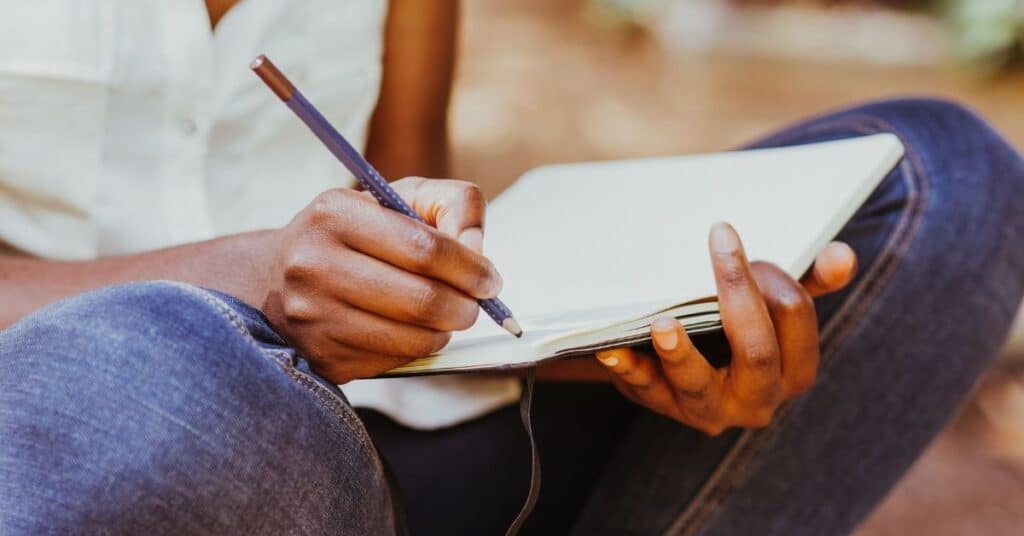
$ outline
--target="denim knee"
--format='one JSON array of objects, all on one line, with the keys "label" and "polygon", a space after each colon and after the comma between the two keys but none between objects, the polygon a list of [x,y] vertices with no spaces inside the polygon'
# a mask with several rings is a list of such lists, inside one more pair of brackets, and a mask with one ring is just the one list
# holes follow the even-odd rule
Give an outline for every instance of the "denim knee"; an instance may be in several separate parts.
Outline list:
[{"label": "denim knee", "polygon": [[931,98],[903,98],[880,101],[855,107],[839,114],[843,116],[861,115],[878,120],[878,128],[898,134],[907,147],[908,157],[925,154],[920,163],[933,186],[939,189],[936,201],[943,202],[950,196],[967,197],[977,204],[996,198],[1019,197],[1024,194],[1024,161],[1019,153],[983,118],[969,108],[954,101]]},{"label": "denim knee", "polygon": [[350,408],[340,397],[295,368],[287,353],[263,349],[248,334],[241,318],[214,296],[198,288],[167,281],[120,286],[89,293],[55,304],[0,332],[0,462],[0,503],[10,510],[0,519],[0,532],[112,530],[116,531],[213,532],[252,530],[266,532],[319,531],[331,525],[368,533],[390,525],[390,500],[376,454]]},{"label": "denim knee", "polygon": [[1021,299],[1020,289],[1024,274],[1024,158],[980,116],[963,106],[946,101],[915,99],[877,104],[881,116],[894,116],[909,141],[908,155],[917,157],[916,164],[924,176],[925,192],[922,240],[929,241],[933,262],[956,266],[959,277],[937,285],[934,291],[964,293],[998,304],[1008,320],[1016,311]]}]

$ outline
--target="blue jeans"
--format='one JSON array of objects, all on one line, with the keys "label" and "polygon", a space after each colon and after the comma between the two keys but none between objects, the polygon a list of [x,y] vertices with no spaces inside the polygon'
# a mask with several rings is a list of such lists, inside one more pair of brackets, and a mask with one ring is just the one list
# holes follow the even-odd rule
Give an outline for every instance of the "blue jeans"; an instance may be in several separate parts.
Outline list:
[{"label": "blue jeans", "polygon": [[[355,414],[339,391],[310,372],[305,361],[272,331],[261,314],[231,297],[176,283],[154,282],[103,289],[57,303],[0,332],[0,533],[319,533],[374,534],[395,532],[403,502],[414,532],[501,531],[520,505],[528,464],[518,462],[525,447],[512,409],[436,433],[409,431],[373,413]],[[599,386],[544,385],[538,392],[536,418],[546,484],[530,532],[574,530],[582,534],[834,534],[848,532],[868,513],[950,418],[1001,344],[1024,289],[1024,161],[980,119],[957,106],[939,101],[905,100],[871,104],[811,120],[763,140],[758,146],[787,145],[889,131],[902,137],[908,155],[840,234],[861,257],[861,273],[846,291],[817,301],[822,329],[823,359],[817,384],[810,392],[781,409],[772,427],[757,431],[737,430],[712,438],[623,403]],[[378,450],[393,462],[404,499],[388,483]]]}]

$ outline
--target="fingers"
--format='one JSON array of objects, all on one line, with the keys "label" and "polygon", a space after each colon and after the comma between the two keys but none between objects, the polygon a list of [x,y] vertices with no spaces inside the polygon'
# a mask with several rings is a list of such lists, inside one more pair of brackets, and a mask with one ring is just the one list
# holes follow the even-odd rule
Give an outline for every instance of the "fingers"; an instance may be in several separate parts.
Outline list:
[{"label": "fingers", "polygon": [[818,254],[812,268],[801,278],[801,284],[815,297],[823,295],[840,290],[850,283],[855,275],[857,267],[857,260],[855,252],[844,242],[831,242]]},{"label": "fingers", "polygon": [[[731,367],[721,370],[713,368],[694,346],[681,324],[674,317],[658,318],[651,325],[652,341],[661,365],[629,349],[618,349],[598,353],[597,357],[613,374],[613,382],[629,398],[653,410],[714,435],[731,426],[761,427],[769,424],[775,411],[784,399],[806,390],[814,382],[819,360],[817,321],[812,298],[808,290],[779,268],[766,262],[749,264],[737,233],[728,224],[716,224],[712,229],[709,243],[723,327],[733,355]],[[831,246],[826,253],[822,266],[846,266],[845,276],[819,280],[827,290],[841,287],[852,276],[851,252],[844,246]]]},{"label": "fingers", "polygon": [[[289,273],[292,283],[306,283],[317,286],[322,293],[359,309],[402,322],[441,331],[465,330],[474,324],[479,312],[479,306],[476,301],[465,294],[439,281],[405,271],[351,249],[337,248],[320,263],[310,269],[311,273],[303,273],[293,270]],[[298,278],[309,278],[305,282]]]},{"label": "fingers", "polygon": [[342,384],[355,378],[370,378],[402,365],[411,361],[407,357],[373,353],[365,350],[337,344],[332,344],[321,352],[324,358],[310,361],[311,368],[320,376],[336,384]]},{"label": "fingers", "polygon": [[721,391],[718,381],[719,374],[695,348],[679,321],[671,317],[661,317],[652,322],[651,328],[653,345],[661,361],[661,368],[667,382],[674,392],[677,405],[682,412],[698,423],[712,423],[718,415],[717,408],[721,398]]},{"label": "fingers", "polygon": [[676,410],[674,395],[655,365],[651,360],[639,354],[630,348],[618,348],[599,352],[595,356],[612,374],[613,383],[625,394],[634,401],[655,411],[668,415],[675,415]]},{"label": "fingers", "polygon": [[680,402],[685,402],[705,398],[712,386],[715,373],[713,368],[694,346],[680,323],[673,317],[661,317],[651,323],[652,340],[655,350],[660,358],[666,379],[680,397]]},{"label": "fingers", "polygon": [[313,216],[324,230],[350,247],[401,269],[441,281],[475,298],[490,298],[497,295],[502,285],[502,280],[490,261],[448,235],[396,212],[385,209],[363,195],[343,190],[333,190],[320,195],[313,205]]},{"label": "fingers", "polygon": [[345,320],[339,323],[339,335],[328,332],[327,335],[343,344],[374,353],[412,358],[416,358],[430,355],[442,349],[450,341],[451,333],[438,331],[402,323],[355,308],[349,308],[345,313]]},{"label": "fingers", "polygon": [[768,309],[754,280],[738,235],[732,227],[724,223],[717,223],[712,227],[709,245],[718,293],[719,306],[723,327],[733,354],[730,379],[734,391],[739,400],[754,403],[776,400],[780,390],[780,373],[779,350]]},{"label": "fingers", "polygon": [[783,396],[791,396],[804,392],[814,383],[819,363],[819,343],[816,314],[813,301],[808,291],[777,266],[768,263],[756,262],[752,264],[752,271],[765,299],[774,327],[780,351]]},{"label": "fingers", "polygon": [[[295,294],[289,296],[283,304],[283,313],[300,339],[324,341],[361,350],[367,353],[402,357],[410,359],[431,355],[445,346],[450,339],[449,333],[404,323],[355,308],[343,303],[316,301],[312,298]],[[325,350],[306,347],[304,351],[315,350],[313,354],[323,361]]]},{"label": "fingers", "polygon": [[369,194],[340,189],[324,192],[274,236],[279,238],[273,264],[278,269],[263,308],[277,330],[294,346],[302,351],[319,372],[337,382],[375,375],[415,358],[429,355],[441,349],[450,338],[449,331],[471,327],[479,313],[475,299],[495,297],[503,284],[492,264],[480,254],[485,203],[476,186],[460,181],[430,181],[413,177],[395,184],[424,222],[381,207]]},{"label": "fingers", "polygon": [[[408,177],[393,184],[421,217],[429,224],[478,253],[482,252],[483,231],[486,208],[486,201],[479,187],[471,182],[445,179],[425,179],[418,177]],[[408,187],[408,197],[404,189]]]}]

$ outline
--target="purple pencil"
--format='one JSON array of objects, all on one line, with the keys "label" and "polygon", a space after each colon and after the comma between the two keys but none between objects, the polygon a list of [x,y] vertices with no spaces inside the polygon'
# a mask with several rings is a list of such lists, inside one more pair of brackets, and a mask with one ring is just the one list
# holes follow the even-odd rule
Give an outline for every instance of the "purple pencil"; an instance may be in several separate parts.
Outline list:
[{"label": "purple pencil", "polygon": [[[351,172],[364,188],[369,192],[385,207],[422,222],[423,220],[390,186],[374,167],[358,152],[273,64],[265,55],[260,55],[251,64],[252,69],[287,106],[307,125],[314,134],[341,163]],[[497,298],[478,300],[479,305],[497,324],[516,337],[521,337],[523,332],[521,328],[506,305]]]}]

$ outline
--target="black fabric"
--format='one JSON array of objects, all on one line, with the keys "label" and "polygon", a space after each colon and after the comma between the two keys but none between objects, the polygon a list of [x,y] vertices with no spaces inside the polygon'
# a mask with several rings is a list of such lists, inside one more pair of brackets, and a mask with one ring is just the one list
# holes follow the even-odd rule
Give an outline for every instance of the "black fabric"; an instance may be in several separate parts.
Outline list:
[{"label": "black fabric", "polygon": [[[503,534],[512,522],[528,494],[531,475],[531,449],[521,420],[520,407],[509,407],[466,423],[437,431],[419,431],[407,428],[374,411],[360,410],[366,426],[378,449],[393,469],[403,496],[409,531],[414,535],[451,534]],[[542,456],[541,465],[544,481],[534,510],[519,534],[548,534],[569,532],[596,481],[638,410],[608,385],[576,383],[540,382],[535,387],[532,422],[538,448]]]}]

